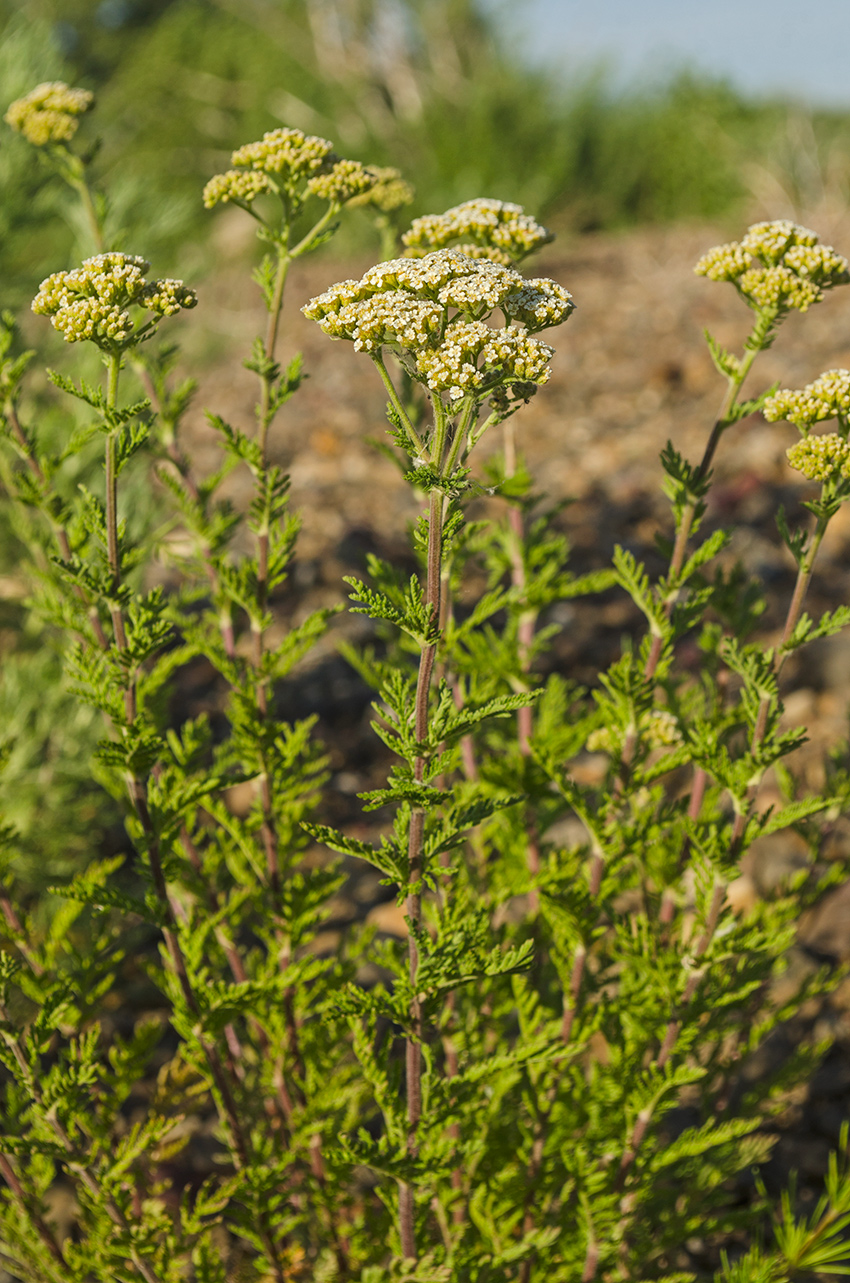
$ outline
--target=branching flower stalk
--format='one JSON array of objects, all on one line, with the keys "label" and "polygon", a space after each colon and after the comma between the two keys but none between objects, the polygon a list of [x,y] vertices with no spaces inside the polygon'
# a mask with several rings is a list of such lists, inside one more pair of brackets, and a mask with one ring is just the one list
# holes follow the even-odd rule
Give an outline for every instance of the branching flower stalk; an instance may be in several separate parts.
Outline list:
[{"label": "branching flower stalk", "polygon": [[[796,638],[816,559],[829,524],[841,505],[850,495],[850,370],[829,370],[800,391],[782,390],[766,399],[763,412],[768,421],[786,420],[797,426],[802,438],[787,450],[788,462],[808,480],[822,483],[819,499],[805,503],[814,515],[814,524],[810,532],[789,532],[783,521],[779,524],[782,536],[797,564],[798,572],[780,640],[770,656],[774,688],[765,692],[759,702],[751,735],[750,752],[756,766],[772,709],[776,708],[778,692],[775,688],[789,655],[802,638]],[[738,851],[747,823],[748,813],[759,785],[752,783],[745,798],[738,802],[732,833],[732,849]],[[811,432],[813,425],[835,419],[839,432],[816,435]]]},{"label": "branching flower stalk", "polygon": [[[389,413],[395,443],[416,461],[409,481],[429,493],[424,589],[415,625],[406,627],[418,639],[419,655],[412,714],[411,778],[405,876],[405,903],[408,926],[408,976],[410,996],[405,1043],[405,1061],[408,1161],[416,1163],[422,1104],[421,1090],[423,1021],[418,979],[425,938],[422,927],[422,891],[429,872],[423,863],[428,783],[446,741],[429,722],[429,699],[440,632],[444,524],[451,501],[466,490],[466,458],[489,425],[506,417],[547,378],[551,349],[529,336],[534,331],[564,321],[572,309],[570,296],[552,281],[525,282],[513,268],[444,248],[418,258],[390,260],[371,269],[359,282],[344,281],[310,302],[303,311],[333,338],[347,338],[371,356],[390,398]],[[429,441],[423,440],[411,422],[386,367],[382,349],[390,348],[409,375],[430,389],[434,415]],[[399,1232],[403,1257],[417,1260],[416,1191],[411,1179],[399,1180]],[[507,323],[504,329],[494,330],[482,319],[500,307]],[[481,405],[489,396],[491,412],[478,424]],[[358,588],[354,600],[365,600]]]}]

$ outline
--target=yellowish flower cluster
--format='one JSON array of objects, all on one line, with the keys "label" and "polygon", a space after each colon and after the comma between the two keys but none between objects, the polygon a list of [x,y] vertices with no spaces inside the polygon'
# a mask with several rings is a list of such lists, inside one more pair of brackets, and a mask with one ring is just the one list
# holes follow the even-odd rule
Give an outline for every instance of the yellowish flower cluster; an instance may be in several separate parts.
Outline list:
[{"label": "yellowish flower cluster", "polygon": [[414,220],[410,229],[402,239],[408,253],[414,255],[449,246],[454,242],[469,242],[475,249],[475,255],[490,258],[506,265],[520,260],[553,239],[553,234],[539,224],[517,204],[481,198],[468,201],[439,215],[427,215]]},{"label": "yellowish flower cluster", "polygon": [[206,208],[211,208],[220,203],[232,202],[247,206],[261,194],[272,190],[270,180],[264,172],[253,170],[229,170],[210,179],[203,189],[203,203]]},{"label": "yellowish flower cluster", "polygon": [[190,309],[197,305],[197,295],[180,280],[162,278],[146,285],[139,296],[138,303],[161,317],[171,316],[183,309]]},{"label": "yellowish flower cluster", "polygon": [[369,171],[375,178],[373,186],[368,190],[349,199],[349,203],[352,207],[370,205],[386,214],[411,203],[414,197],[413,187],[403,179],[399,170],[392,167],[384,167],[368,166]]},{"label": "yellowish flower cluster", "polygon": [[817,234],[788,220],[753,224],[740,242],[732,242],[712,248],[696,263],[695,272],[710,279],[731,281],[753,307],[783,312],[793,308],[802,312],[823,299],[823,291],[850,280],[847,261],[832,248],[820,244]]},{"label": "yellowish flower cluster", "polygon": [[81,267],[69,272],[54,273],[42,283],[32,305],[33,313],[49,316],[54,326],[69,343],[89,339],[109,351],[133,345],[138,336],[127,308],[132,305],[147,309],[158,319],[195,306],[197,299],[195,293],[180,281],[166,279],[148,282],[144,276],[150,265],[140,257],[114,252],[99,255],[84,261]]},{"label": "yellowish flower cluster", "polygon": [[231,154],[232,165],[250,167],[268,174],[278,175],[290,180],[309,177],[316,173],[327,169],[336,159],[331,141],[315,136],[305,135],[301,130],[290,128],[279,128],[265,133],[262,140],[243,145]]},{"label": "yellowish flower cluster", "polygon": [[834,369],[824,373],[801,390],[785,389],[766,399],[763,408],[764,417],[771,422],[782,420],[789,421],[805,432],[815,423],[836,418],[846,420],[850,415],[850,371],[843,369]]},{"label": "yellowish flower cluster", "polygon": [[810,480],[825,481],[837,475],[845,477],[850,476],[850,443],[836,433],[807,435],[790,447],[786,452],[790,465]]},{"label": "yellowish flower cluster", "polygon": [[[203,197],[207,209],[230,200],[246,206],[262,192],[282,188],[290,195],[303,196],[305,185],[318,176],[331,174],[340,158],[333,153],[332,143],[325,139],[304,134],[300,129],[279,128],[266,133],[261,140],[243,145],[231,154],[231,164],[240,168],[216,175],[205,185]],[[351,166],[355,162],[341,162]]]},{"label": "yellowish flower cluster", "polygon": [[[660,710],[656,709],[643,716],[640,722],[641,740],[651,749],[675,746],[682,743],[682,735],[675,715],[668,710]],[[622,733],[607,726],[593,730],[586,743],[587,751],[612,753],[621,751],[622,745]]]},{"label": "yellowish flower cluster", "polygon": [[310,192],[328,203],[341,206],[353,198],[369,193],[377,181],[373,172],[357,161],[349,160],[338,160],[328,172],[315,175],[308,180],[307,188]]},{"label": "yellowish flower cluster", "polygon": [[758,306],[775,308],[781,310],[789,307],[804,312],[813,304],[822,300],[824,294],[811,280],[803,279],[782,264],[774,267],[751,269],[741,275],[736,283],[740,292]]},{"label": "yellowish flower cluster", "polygon": [[[416,374],[434,391],[447,392],[453,401],[471,392],[485,392],[515,384],[541,385],[547,381],[553,348],[529,336],[528,330],[559,324],[574,307],[569,294],[554,282],[541,279],[526,283],[517,271],[480,259],[472,259],[455,249],[443,249],[419,258],[402,258],[383,263],[369,270],[360,281],[346,279],[312,300],[301,310],[331,337],[351,339],[357,349],[374,352],[386,344],[414,358]],[[497,330],[483,321],[497,307],[514,323]]]},{"label": "yellowish flower cluster", "polygon": [[751,225],[741,242],[744,251],[758,257],[767,264],[775,264],[781,261],[788,250],[795,246],[803,246],[812,247],[818,244],[819,238],[817,233],[790,220],[782,220],[764,221]]},{"label": "yellowish flower cluster", "polygon": [[35,146],[67,143],[76,134],[79,124],[78,117],[93,107],[94,95],[85,89],[71,88],[62,81],[42,83],[27,94],[10,105],[4,117],[5,121]]}]

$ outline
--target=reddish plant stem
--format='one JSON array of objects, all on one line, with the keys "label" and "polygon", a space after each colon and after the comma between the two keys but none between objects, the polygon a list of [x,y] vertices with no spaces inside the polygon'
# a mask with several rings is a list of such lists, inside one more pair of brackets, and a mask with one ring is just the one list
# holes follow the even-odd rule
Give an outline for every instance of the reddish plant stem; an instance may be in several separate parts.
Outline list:
[{"label": "reddish plant stem", "polygon": [[[408,846],[408,889],[406,909],[410,929],[408,939],[408,967],[413,996],[410,1006],[410,1032],[405,1041],[405,1070],[407,1101],[407,1153],[412,1160],[418,1155],[417,1133],[421,1114],[421,1055],[422,1021],[421,1005],[416,994],[416,980],[419,958],[417,939],[421,921],[421,898],[422,856],[424,839],[425,809],[417,807],[411,811]],[[432,490],[429,505],[429,530],[425,595],[424,600],[436,620],[440,617],[443,499],[439,490]],[[436,642],[421,648],[414,711],[414,733],[418,744],[425,744],[428,734],[428,709],[431,680],[436,652]],[[412,1182],[401,1181],[399,1191],[399,1215],[402,1252],[406,1258],[417,1259],[415,1230],[415,1191]],[[414,759],[414,780],[421,784],[424,780],[428,757],[422,753]]]},{"label": "reddish plant stem", "polygon": [[[525,531],[523,513],[520,507],[511,502],[508,512],[508,519],[512,536],[510,542],[511,582],[522,603],[527,593],[527,579],[524,556]],[[529,908],[533,914],[539,911],[539,893],[536,883],[541,867],[539,834],[534,818],[527,818],[526,827],[527,836],[526,859],[531,882],[529,893]],[[521,671],[526,676],[530,668],[535,630],[538,611],[521,605],[517,632],[518,654]],[[531,737],[533,729],[533,716],[531,706],[527,705],[517,710],[517,729],[519,750],[525,759],[531,756]],[[505,475],[509,478],[516,474],[516,454],[513,421],[505,421]]]},{"label": "reddish plant stem", "polygon": [[0,1173],[25,1216],[29,1219],[45,1247],[61,1269],[68,1271],[68,1266],[60,1246],[51,1229],[39,1212],[33,1209],[9,1157],[0,1151]]},{"label": "reddish plant stem", "polygon": [[[75,1146],[67,1130],[54,1109],[50,1108],[44,1111],[44,1117],[68,1157],[67,1168],[80,1182],[96,1202],[101,1201],[113,1223],[125,1231],[129,1228],[129,1223],[118,1205],[110,1195],[104,1194],[95,1175],[88,1166],[77,1157]],[[20,1040],[16,1037],[7,1038],[7,1044],[12,1051],[22,1076],[33,1099],[40,1107],[44,1109],[44,1098],[37,1079],[33,1074]],[[135,1248],[129,1248],[130,1259],[146,1283],[161,1283],[160,1277],[151,1265],[139,1256]],[[4,1005],[0,1004],[0,1017],[5,1023],[10,1019]]]}]

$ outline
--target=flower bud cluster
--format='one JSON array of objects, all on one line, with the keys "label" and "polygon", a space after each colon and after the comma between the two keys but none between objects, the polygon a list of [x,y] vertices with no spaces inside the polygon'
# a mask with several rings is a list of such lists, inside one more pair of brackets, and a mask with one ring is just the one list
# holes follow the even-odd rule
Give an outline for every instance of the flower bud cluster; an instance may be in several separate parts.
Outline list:
[{"label": "flower bud cluster", "polygon": [[[641,740],[650,749],[673,747],[682,743],[682,736],[676,716],[668,710],[656,709],[641,717],[640,722]],[[588,752],[605,752],[610,754],[622,750],[622,733],[605,725],[593,731],[588,738],[586,745]]]},{"label": "flower bud cluster", "polygon": [[240,168],[216,175],[205,185],[203,196],[206,208],[229,201],[247,205],[261,193],[281,187],[292,195],[315,175],[328,173],[339,159],[334,153],[331,141],[314,136],[306,135],[299,129],[280,128],[264,133],[263,139],[243,145],[231,154],[231,164]]},{"label": "flower bud cluster", "polygon": [[70,342],[90,339],[106,350],[132,346],[138,336],[127,308],[132,305],[149,310],[158,319],[195,306],[197,299],[195,293],[180,281],[166,279],[148,282],[144,275],[150,264],[140,257],[114,252],[94,256],[72,271],[55,273],[42,282],[32,306],[33,313],[49,316],[54,327]]},{"label": "flower bud cluster", "polygon": [[[540,385],[548,381],[552,348],[531,337],[529,332],[562,322],[574,307],[568,292],[554,282],[540,279],[528,283],[517,271],[484,259],[472,259],[455,249],[443,249],[419,258],[392,259],[369,270],[360,281],[344,280],[312,300],[301,310],[331,337],[350,339],[358,350],[374,352],[386,344],[411,359],[417,377],[434,391],[447,392],[452,401],[472,392],[483,392],[515,384]],[[498,330],[483,322],[496,307],[501,309],[510,325]]]},{"label": "flower bud cluster", "polygon": [[[415,219],[402,240],[409,254],[414,255],[446,247],[455,242],[469,242],[472,249],[469,256],[486,257],[506,265],[520,260],[553,239],[553,234],[539,224],[517,204],[480,198],[468,201],[439,215],[428,215]],[[468,253],[469,247],[463,244],[457,247]]]},{"label": "flower bud cluster", "polygon": [[695,272],[714,280],[726,280],[732,282],[749,303],[757,309],[772,309],[779,313],[792,309],[804,312],[813,304],[822,300],[824,290],[850,281],[847,261],[830,247],[820,244],[817,234],[788,220],[753,224],[740,242],[732,242],[712,248],[696,263]]},{"label": "flower bud cluster", "polygon": [[787,449],[786,453],[790,465],[809,479],[824,482],[837,475],[850,478],[850,443],[837,433],[809,434]]},{"label": "flower bud cluster", "polygon": [[42,83],[27,94],[10,105],[4,117],[5,121],[35,146],[67,143],[76,134],[79,124],[78,117],[93,107],[94,95],[85,89],[71,88],[62,81]]},{"label": "flower bud cluster", "polygon": [[300,130],[291,128],[279,128],[265,133],[262,140],[243,145],[231,154],[231,163],[236,166],[250,167],[265,173],[281,176],[286,180],[307,178],[320,171],[326,170],[336,159],[331,142],[316,136],[306,135]]},{"label": "flower bud cluster", "polygon": [[252,170],[229,170],[222,174],[216,175],[208,181],[203,190],[203,203],[206,208],[211,208],[220,203],[224,204],[231,201],[247,206],[261,194],[272,190],[270,181],[267,175],[260,171]]},{"label": "flower bud cluster", "polygon": [[801,390],[784,389],[766,399],[763,408],[764,417],[771,422],[783,420],[793,423],[805,433],[815,423],[836,418],[846,420],[850,415],[850,371],[843,369],[834,369],[824,373]]},{"label": "flower bud cluster", "polygon": [[349,160],[338,160],[328,172],[315,175],[308,180],[307,188],[310,193],[329,203],[341,206],[355,197],[361,197],[370,192],[377,182],[374,172],[357,161]]},{"label": "flower bud cluster", "polygon": [[370,205],[386,214],[411,203],[414,197],[413,187],[403,179],[399,170],[392,167],[368,166],[369,172],[373,175],[375,182],[369,190],[351,197],[348,202],[352,207]]}]

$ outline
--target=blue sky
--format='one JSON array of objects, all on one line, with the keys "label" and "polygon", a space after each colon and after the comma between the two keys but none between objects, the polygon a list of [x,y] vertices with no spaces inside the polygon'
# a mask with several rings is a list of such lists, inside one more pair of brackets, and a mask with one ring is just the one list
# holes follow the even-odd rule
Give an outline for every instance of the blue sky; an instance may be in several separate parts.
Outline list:
[{"label": "blue sky", "polygon": [[739,87],[761,95],[779,92],[820,105],[850,106],[850,0],[717,0],[511,0],[488,0],[503,13],[512,29],[523,33],[533,56],[579,68],[603,59],[624,79],[685,66],[730,78]]}]

